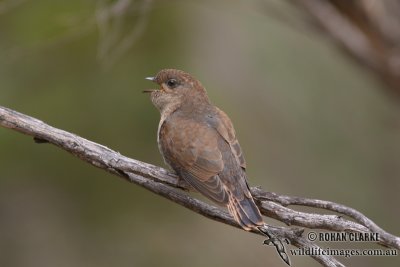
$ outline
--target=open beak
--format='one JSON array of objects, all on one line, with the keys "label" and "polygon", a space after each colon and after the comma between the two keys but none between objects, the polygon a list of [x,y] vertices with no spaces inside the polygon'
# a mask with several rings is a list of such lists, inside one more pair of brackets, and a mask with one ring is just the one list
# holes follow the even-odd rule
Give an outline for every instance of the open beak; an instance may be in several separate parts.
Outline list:
[{"label": "open beak", "polygon": [[[156,91],[156,89],[148,89],[141,91],[144,93],[150,93],[154,91]],[[155,77],[147,77],[144,79],[152,81],[153,82],[155,82]]]}]

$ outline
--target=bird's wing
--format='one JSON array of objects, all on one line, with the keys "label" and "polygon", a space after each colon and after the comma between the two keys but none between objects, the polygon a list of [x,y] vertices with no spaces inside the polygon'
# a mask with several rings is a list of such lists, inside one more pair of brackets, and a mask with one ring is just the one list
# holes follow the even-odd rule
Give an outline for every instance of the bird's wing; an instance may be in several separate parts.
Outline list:
[{"label": "bird's wing", "polygon": [[221,152],[218,143],[221,138],[216,130],[204,124],[191,120],[181,119],[179,123],[172,123],[168,120],[164,122],[160,129],[160,145],[166,161],[175,171],[198,191],[216,202],[224,205],[228,203],[228,195],[224,186],[218,174],[222,172],[224,168],[224,164]]},{"label": "bird's wing", "polygon": [[218,175],[227,188],[227,190],[229,197],[228,209],[235,219],[244,229],[249,230],[255,227],[263,224],[263,220],[250,192],[247,182],[247,177],[245,172],[246,164],[241,148],[235,134],[233,126],[229,118],[222,110],[215,108],[217,116],[209,116],[208,123],[214,127],[225,142],[219,142],[219,148],[222,154],[225,167],[223,172]]},{"label": "bird's wing", "polygon": [[247,184],[245,171],[244,170],[245,165],[241,150],[234,134],[232,125],[228,118],[224,123],[224,117],[216,114],[211,114],[208,118],[206,123],[188,119],[179,118],[179,123],[174,123],[168,120],[164,122],[160,129],[160,145],[166,161],[177,173],[181,177],[194,187],[198,191],[215,202],[227,206],[231,213],[242,227],[247,230],[251,229],[253,226],[262,224],[262,219],[258,209],[253,200]]},{"label": "bird's wing", "polygon": [[246,163],[239,143],[236,137],[235,131],[233,126],[232,123],[229,118],[223,111],[216,107],[216,113],[219,115],[215,117],[218,119],[211,118],[213,119],[209,120],[211,121],[213,126],[224,139],[230,145],[232,152],[240,166],[244,169],[246,169]]},{"label": "bird's wing", "polygon": [[225,164],[231,172],[225,172],[221,173],[220,177],[225,181],[225,183],[236,198],[240,200],[244,198],[245,195],[248,198],[252,198],[247,184],[247,180],[245,172],[246,164],[240,145],[236,137],[235,131],[232,123],[227,115],[221,110],[216,107],[216,116],[210,117],[208,121],[210,125],[211,125],[216,129],[219,134],[229,146],[229,149],[220,149],[225,150],[223,156]]}]

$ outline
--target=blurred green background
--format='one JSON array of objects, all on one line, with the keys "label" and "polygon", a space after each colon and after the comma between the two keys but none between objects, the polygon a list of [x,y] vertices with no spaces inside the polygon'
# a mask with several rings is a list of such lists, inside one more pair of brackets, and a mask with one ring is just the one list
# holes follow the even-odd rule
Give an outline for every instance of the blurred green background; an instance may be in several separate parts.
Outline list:
[{"label": "blurred green background", "polygon": [[[0,1],[0,104],[40,119],[52,125],[105,145],[127,156],[164,167],[156,145],[156,136],[159,114],[141,90],[155,86],[144,79],[163,68],[179,68],[191,73],[205,84],[212,102],[230,114],[246,157],[251,186],[260,185],[266,190],[280,193],[335,201],[358,209],[387,231],[399,235],[400,171],[400,101],[384,93],[383,86],[374,77],[337,50],[329,41],[317,35],[298,31],[265,14],[256,1],[119,1],[119,6],[107,1],[20,0],[16,1]],[[284,266],[273,249],[261,246],[262,238],[207,219],[89,165],[51,145],[37,145],[30,138],[0,127],[0,266],[280,266]],[[351,266],[393,266],[399,263],[399,257],[356,257],[349,259],[338,258]],[[320,266],[307,257],[292,257],[293,266]],[[373,244],[367,244],[365,248],[380,248]],[[338,246],[348,248],[348,244],[332,244]],[[268,223],[279,224],[275,220],[267,219]],[[132,4],[126,10],[123,2]]]}]

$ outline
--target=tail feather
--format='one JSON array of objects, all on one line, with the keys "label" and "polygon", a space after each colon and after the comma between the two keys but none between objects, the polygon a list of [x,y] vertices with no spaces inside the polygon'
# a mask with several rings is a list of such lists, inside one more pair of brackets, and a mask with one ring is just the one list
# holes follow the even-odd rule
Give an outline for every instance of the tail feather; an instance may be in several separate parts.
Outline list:
[{"label": "tail feather", "polygon": [[236,198],[231,195],[229,199],[228,209],[235,219],[239,224],[242,228],[248,231],[264,224],[260,212],[253,199],[245,197],[241,200],[237,200]]},{"label": "tail feather", "polygon": [[[277,237],[266,228],[267,226],[263,221],[260,212],[253,199],[248,197],[244,195],[243,199],[239,200],[230,193],[229,196],[229,201],[227,206],[229,211],[233,216],[237,223],[245,230],[249,231],[253,229],[256,229],[268,238],[263,244],[267,244],[275,246],[278,254],[284,262],[290,266],[290,260],[281,239]],[[285,239],[283,240],[289,244],[289,242]]]}]

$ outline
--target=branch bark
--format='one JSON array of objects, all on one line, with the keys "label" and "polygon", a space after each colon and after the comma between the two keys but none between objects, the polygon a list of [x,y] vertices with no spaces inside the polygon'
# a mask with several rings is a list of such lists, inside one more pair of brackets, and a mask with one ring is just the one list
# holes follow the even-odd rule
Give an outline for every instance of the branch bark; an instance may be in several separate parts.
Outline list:
[{"label": "branch bark", "polygon": [[[53,127],[37,119],[0,106],[0,125],[33,137],[36,142],[48,142],[62,149],[95,166],[143,187],[174,202],[210,219],[230,225],[237,228],[241,228],[226,211],[198,200],[187,194],[191,188],[174,174],[160,167],[126,157],[104,146],[65,131]],[[258,187],[252,187],[251,191],[261,211],[265,215],[281,221],[288,225],[294,225],[311,229],[320,229],[332,231],[363,233],[377,233],[379,237],[379,244],[392,248],[400,249],[400,237],[395,236],[383,230],[363,214],[350,207],[328,201],[289,196],[264,191]],[[296,228],[268,226],[268,230],[273,234],[279,237],[288,239],[290,243],[298,248],[318,250],[322,249],[306,238],[302,236],[304,229]],[[311,207],[335,212],[339,215],[331,215],[302,212],[286,207],[290,205],[297,205]],[[328,255],[312,255],[313,258],[324,266],[345,266],[333,257]]]}]

